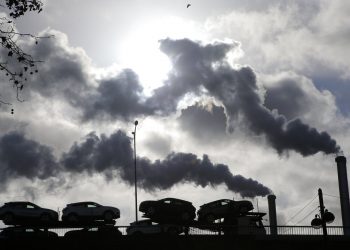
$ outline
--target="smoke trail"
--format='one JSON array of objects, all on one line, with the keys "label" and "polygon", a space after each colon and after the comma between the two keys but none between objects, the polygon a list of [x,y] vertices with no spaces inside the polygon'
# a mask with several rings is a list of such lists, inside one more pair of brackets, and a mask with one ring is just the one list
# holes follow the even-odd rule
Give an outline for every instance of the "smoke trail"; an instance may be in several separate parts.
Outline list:
[{"label": "smoke trail", "polygon": [[293,150],[305,156],[317,153],[317,152],[332,153],[338,152],[340,148],[327,132],[319,132],[315,129],[304,123],[299,119],[288,121],[284,116],[272,112],[264,106],[261,97],[259,96],[255,73],[251,68],[246,66],[238,69],[232,68],[227,62],[227,56],[229,52],[235,48],[236,44],[218,43],[203,45],[186,39],[178,40],[165,39],[161,41],[161,50],[168,55],[172,62],[173,68],[165,85],[155,90],[154,95],[146,102],[161,113],[166,114],[175,110],[179,100],[187,93],[204,94],[202,90],[204,87],[206,94],[214,97],[222,103],[228,118],[228,124],[229,130],[234,128],[234,121],[238,116],[243,117],[245,122],[250,130],[259,135],[263,134],[273,147],[280,153],[287,150]]},{"label": "smoke trail", "polygon": [[[226,184],[227,188],[232,191],[240,194],[244,197],[265,196],[271,192],[268,188],[254,180],[246,178],[240,175],[232,175],[227,165],[219,164],[213,164],[205,154],[202,160],[193,154],[177,153],[172,153],[166,157],[166,159],[153,162],[146,158],[138,158],[138,179],[142,187],[146,190],[168,189],[177,184],[189,182],[202,186],[216,186],[222,184]],[[108,173],[108,171],[117,170],[123,180],[133,185],[134,180],[133,156],[129,138],[122,131],[118,131],[109,137],[102,135],[100,138],[93,133],[88,135],[84,142],[80,144],[75,144],[68,152],[63,155],[61,162],[66,170],[74,172],[86,172],[90,173],[101,172]]]},{"label": "smoke trail", "polygon": [[19,177],[25,177],[29,179],[39,178],[42,179],[46,179],[56,174],[59,168],[58,164],[50,148],[33,140],[28,140],[22,133],[16,132],[11,132],[6,134],[0,138],[0,179],[2,183],[7,182],[8,179]]},{"label": "smoke trail", "polygon": [[243,117],[249,129],[259,135],[263,135],[279,153],[290,150],[298,152],[306,156],[319,152],[331,153],[339,151],[339,147],[333,139],[327,133],[318,131],[299,120],[288,121],[284,116],[273,113],[265,107],[258,93],[255,74],[250,67],[233,68],[226,62],[230,53],[235,51],[240,44],[236,42],[232,43],[216,42],[206,45],[186,39],[175,40],[165,39],[160,41],[160,48],[169,58],[173,64],[173,68],[163,86],[155,90],[153,96],[144,96],[143,88],[136,74],[131,69],[126,69],[116,76],[103,77],[98,80],[92,78],[87,67],[88,59],[80,51],[70,47],[64,34],[51,30],[57,39],[51,39],[44,41],[33,48],[33,53],[46,62],[41,71],[50,76],[50,80],[53,84],[48,84],[39,78],[34,81],[30,89],[45,97],[59,96],[64,98],[69,104],[82,111],[82,121],[105,118],[110,119],[133,120],[134,116],[159,115],[166,115],[177,110],[178,104],[186,94],[209,95],[215,98],[223,104],[228,120],[228,130],[234,129],[234,120]]},{"label": "smoke trail", "polygon": [[[83,121],[98,119],[110,119],[133,120],[134,116],[161,115],[167,115],[176,111],[179,103],[186,94],[204,95],[213,97],[224,106],[228,120],[227,131],[234,130],[236,120],[243,118],[247,128],[256,134],[265,136],[268,142],[280,153],[290,150],[298,152],[305,156],[319,152],[332,153],[339,151],[336,141],[325,132],[320,132],[297,119],[288,121],[284,116],[275,113],[266,108],[260,96],[255,74],[252,69],[246,66],[237,69],[228,64],[227,59],[230,53],[235,51],[240,44],[236,42],[232,43],[216,42],[206,45],[186,39],[175,40],[165,39],[160,41],[160,48],[171,60],[173,67],[162,87],[157,88],[151,97],[144,95],[143,88],[136,74],[131,69],[125,69],[116,76],[105,77],[99,80],[91,80],[91,76],[86,73],[84,58],[79,52],[71,53],[64,41],[64,37],[56,32],[59,40],[45,43],[36,48],[38,53],[50,57],[49,64],[44,67],[56,83],[48,86],[38,78],[32,89],[46,97],[50,97],[54,94],[61,93],[68,103],[81,110]],[[49,67],[53,62],[55,67]],[[96,81],[90,85],[89,81]]]},{"label": "smoke trail", "polygon": [[[119,130],[108,137],[104,135],[98,136],[94,133],[89,133],[81,144],[75,143],[68,152],[63,154],[59,162],[57,162],[50,148],[35,141],[27,139],[23,134],[15,132],[7,134],[0,138],[0,163],[1,183],[6,184],[9,180],[20,177],[24,177],[34,180],[38,178],[44,180],[54,177],[59,177],[64,173],[69,172],[75,174],[87,173],[91,174],[98,173],[102,173],[109,178],[113,177],[113,172],[117,172],[124,181],[132,185],[134,180],[133,155],[130,139],[125,133]],[[232,175],[227,165],[219,164],[213,164],[205,154],[202,160],[193,154],[177,153],[172,153],[166,157],[166,159],[153,162],[146,158],[138,158],[138,178],[142,187],[146,190],[151,191],[159,189],[169,189],[175,185],[187,182],[202,186],[216,186],[221,184],[225,184],[229,190],[239,193],[244,197],[265,196],[271,192],[268,188],[254,180],[246,178],[240,175]]]}]

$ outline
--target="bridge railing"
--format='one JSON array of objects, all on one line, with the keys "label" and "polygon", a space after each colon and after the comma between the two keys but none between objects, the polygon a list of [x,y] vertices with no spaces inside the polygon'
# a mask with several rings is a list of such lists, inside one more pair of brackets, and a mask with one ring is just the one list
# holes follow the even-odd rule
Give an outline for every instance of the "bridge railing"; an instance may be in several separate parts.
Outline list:
[{"label": "bridge railing", "polygon": [[[250,235],[271,235],[271,226],[266,226],[258,228],[256,227],[243,227],[223,226],[220,227],[208,229],[192,227],[190,229],[190,234],[195,235],[214,235],[227,234]],[[277,226],[277,235],[323,235],[322,229],[316,229],[310,226]],[[344,235],[344,228],[341,226],[327,226],[327,235]]]},{"label": "bridge railing", "polygon": [[[271,229],[269,226],[259,227],[249,227],[219,226],[207,226],[205,227],[188,227],[188,235],[271,235]],[[277,226],[277,235],[323,235],[322,229],[315,229],[310,226]],[[69,231],[82,229],[83,227],[72,228],[58,227],[49,227],[48,230],[56,233],[60,236],[64,236],[65,233]],[[328,235],[344,235],[344,228],[341,226],[328,226],[327,231]],[[116,226],[123,235],[127,235],[127,230],[130,226]],[[0,228],[0,239],[1,237],[1,232],[6,228]],[[183,231],[182,235],[186,234]],[[44,230],[41,227],[40,230]]]}]

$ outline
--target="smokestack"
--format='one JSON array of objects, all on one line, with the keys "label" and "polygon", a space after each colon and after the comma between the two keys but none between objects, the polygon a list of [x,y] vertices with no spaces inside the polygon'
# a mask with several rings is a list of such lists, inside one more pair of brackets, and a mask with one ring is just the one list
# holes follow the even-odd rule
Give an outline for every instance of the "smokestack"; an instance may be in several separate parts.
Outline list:
[{"label": "smokestack", "polygon": [[277,235],[277,224],[276,207],[276,202],[275,204],[276,196],[271,194],[267,196],[268,200],[269,214],[270,227],[270,231],[271,235]]},{"label": "smokestack", "polygon": [[350,206],[349,197],[348,182],[347,175],[346,158],[343,156],[336,156],[335,160],[337,164],[338,179],[339,185],[339,190],[341,207],[342,221],[344,229],[344,235],[350,235]]}]

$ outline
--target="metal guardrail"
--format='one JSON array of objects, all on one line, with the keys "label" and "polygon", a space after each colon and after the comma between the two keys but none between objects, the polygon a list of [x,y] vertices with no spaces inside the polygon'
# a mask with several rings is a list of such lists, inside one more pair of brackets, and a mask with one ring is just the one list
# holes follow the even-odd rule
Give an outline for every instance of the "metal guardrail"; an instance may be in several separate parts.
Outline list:
[{"label": "metal guardrail", "polygon": [[[318,229],[308,226],[278,226],[277,229],[277,233],[280,235],[323,235],[323,233],[322,228]],[[344,235],[344,228],[341,226],[327,226],[327,234],[330,235]],[[267,228],[270,229],[270,228],[271,227]]]},{"label": "metal guardrail", "polygon": [[[189,235],[223,235],[227,234],[234,235],[271,235],[271,230],[270,226],[265,226],[262,228],[250,227],[236,227],[230,226],[210,227],[208,226],[207,228],[189,227]],[[277,226],[277,235],[323,235],[322,229],[315,229],[310,226]],[[337,235],[339,236],[344,235],[344,228],[340,226],[328,226],[327,231],[328,235]],[[48,228],[49,231],[54,232],[58,234],[58,236],[64,236],[65,233],[69,231],[81,229],[85,227],[69,228],[60,227],[60,228],[54,227],[56,228]],[[130,226],[116,226],[123,235],[127,235],[127,229]],[[6,228],[0,228],[0,237],[1,235],[1,231]],[[95,226],[90,228],[96,228]],[[184,233],[180,234],[184,236]],[[26,228],[31,228],[30,226]]]},{"label": "metal guardrail", "polygon": [[[225,231],[231,232],[235,232],[239,235],[271,235],[271,226],[264,226],[263,230],[259,230],[255,227],[241,227],[238,229],[234,227],[228,226],[223,227],[212,230],[197,228],[190,228],[190,234],[195,235],[216,235],[225,234]],[[310,226],[277,226],[277,235],[323,235],[322,229],[316,229]],[[327,231],[328,235],[344,235],[344,228],[340,226],[328,226]],[[263,234],[262,231],[266,231]]]}]

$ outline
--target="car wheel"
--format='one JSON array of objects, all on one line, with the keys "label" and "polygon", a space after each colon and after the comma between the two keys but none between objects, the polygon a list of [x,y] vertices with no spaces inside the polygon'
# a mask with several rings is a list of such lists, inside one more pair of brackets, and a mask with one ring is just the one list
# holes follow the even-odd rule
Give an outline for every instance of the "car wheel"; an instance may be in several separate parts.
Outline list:
[{"label": "car wheel", "polygon": [[67,217],[67,221],[70,222],[78,222],[78,216],[75,214],[69,214]]},{"label": "car wheel", "polygon": [[51,221],[51,216],[49,214],[45,213],[40,216],[40,221],[43,222],[47,222]]},{"label": "car wheel", "polygon": [[11,213],[6,213],[3,217],[3,221],[5,224],[14,222],[14,215]]},{"label": "car wheel", "polygon": [[208,223],[213,223],[215,220],[215,218],[213,214],[208,214],[207,216],[206,214],[205,221]]},{"label": "car wheel", "polygon": [[149,207],[147,210],[147,215],[151,216],[155,214],[155,210],[154,207]]},{"label": "car wheel", "polygon": [[114,215],[111,211],[106,211],[108,212],[105,212],[103,217],[105,221],[112,221],[113,220],[115,216]]}]

